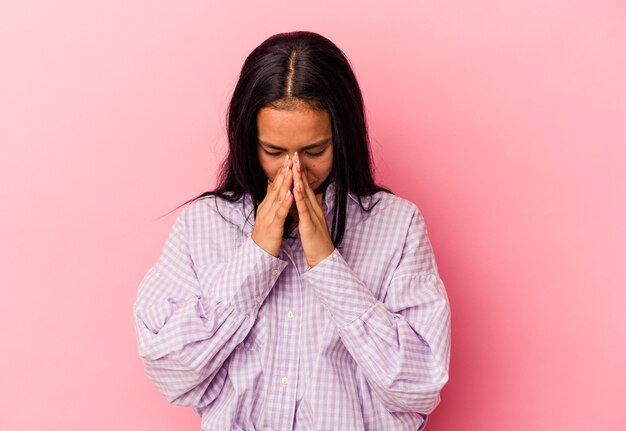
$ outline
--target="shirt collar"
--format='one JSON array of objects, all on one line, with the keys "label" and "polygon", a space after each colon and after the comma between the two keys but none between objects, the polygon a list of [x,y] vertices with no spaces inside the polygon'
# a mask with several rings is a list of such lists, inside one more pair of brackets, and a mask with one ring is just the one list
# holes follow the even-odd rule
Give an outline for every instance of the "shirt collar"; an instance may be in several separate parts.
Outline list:
[{"label": "shirt collar", "polygon": [[332,209],[334,204],[335,194],[335,183],[333,179],[327,186],[323,194],[322,199],[322,206],[324,214],[328,215]]},{"label": "shirt collar", "polygon": [[[333,209],[335,201],[335,182],[333,179],[327,186],[323,196],[322,203],[322,207],[326,216]],[[360,205],[358,198],[352,192],[348,191],[348,199],[347,206],[350,207],[350,200],[351,200],[358,205]]]}]

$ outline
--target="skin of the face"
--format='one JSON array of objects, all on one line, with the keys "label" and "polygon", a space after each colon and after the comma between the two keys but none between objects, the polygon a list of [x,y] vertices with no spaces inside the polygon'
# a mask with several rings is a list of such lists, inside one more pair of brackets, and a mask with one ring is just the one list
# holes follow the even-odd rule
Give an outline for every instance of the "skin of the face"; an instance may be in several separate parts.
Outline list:
[{"label": "skin of the face", "polygon": [[[271,107],[265,107],[260,109],[257,115],[257,125],[258,135],[257,152],[259,161],[267,177],[273,181],[277,171],[285,159],[285,153],[291,159],[297,150],[300,159],[301,169],[307,172],[309,183],[316,195],[322,194],[327,186],[333,163],[333,153],[332,132],[329,111],[312,109],[303,104],[295,108],[287,109],[278,109]],[[297,218],[297,208],[294,200],[290,213]],[[304,148],[315,143],[320,143],[315,148]]]}]

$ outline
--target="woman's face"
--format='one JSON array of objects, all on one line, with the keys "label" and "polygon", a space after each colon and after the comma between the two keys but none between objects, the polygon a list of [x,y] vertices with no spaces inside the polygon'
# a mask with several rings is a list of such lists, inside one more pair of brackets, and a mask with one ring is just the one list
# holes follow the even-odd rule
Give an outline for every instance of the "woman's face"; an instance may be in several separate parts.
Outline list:
[{"label": "woman's face", "polygon": [[289,154],[290,159],[297,150],[300,159],[301,169],[307,172],[307,177],[312,188],[316,194],[321,194],[325,189],[333,163],[333,148],[330,116],[327,111],[310,109],[304,104],[300,104],[296,108],[286,109],[278,109],[267,107],[260,109],[257,116],[258,141],[257,150],[259,161],[267,177],[273,181],[275,174],[285,159],[285,154]]}]

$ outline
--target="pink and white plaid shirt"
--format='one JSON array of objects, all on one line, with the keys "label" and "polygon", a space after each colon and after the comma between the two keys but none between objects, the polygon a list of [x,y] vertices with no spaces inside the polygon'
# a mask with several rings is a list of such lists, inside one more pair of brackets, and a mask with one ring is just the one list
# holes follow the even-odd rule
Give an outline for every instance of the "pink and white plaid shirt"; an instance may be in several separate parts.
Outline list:
[{"label": "pink and white plaid shirt", "polygon": [[[140,284],[134,309],[139,351],[147,373],[161,394],[174,405],[191,406],[201,418],[203,430],[421,430],[440,399],[440,391],[448,380],[450,348],[450,308],[421,213],[416,205],[395,195],[381,192],[362,199],[366,208],[374,198],[382,201],[369,213],[362,211],[354,195],[349,195],[345,235],[342,245],[312,269],[307,266],[297,228],[283,242],[279,258],[264,252],[250,237],[254,223],[249,195],[234,204],[211,195],[191,203],[179,213],[157,262],[149,269]],[[335,184],[328,185],[322,204],[330,227]]]}]

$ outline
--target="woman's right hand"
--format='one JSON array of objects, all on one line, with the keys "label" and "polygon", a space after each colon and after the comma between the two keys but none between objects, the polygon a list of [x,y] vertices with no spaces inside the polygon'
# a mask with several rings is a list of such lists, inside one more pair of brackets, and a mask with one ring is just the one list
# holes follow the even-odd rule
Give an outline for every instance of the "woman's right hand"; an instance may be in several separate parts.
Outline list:
[{"label": "woman's right hand", "polygon": [[251,236],[253,241],[264,250],[275,257],[279,256],[285,220],[293,202],[293,196],[290,189],[293,182],[293,176],[291,168],[292,161],[286,156],[285,161],[274,176],[274,180],[268,183],[266,196],[257,208],[256,217]]}]

